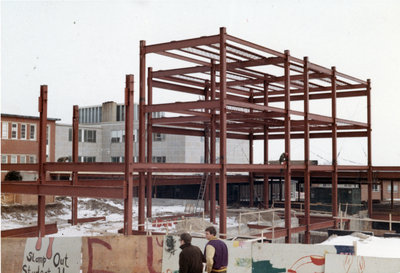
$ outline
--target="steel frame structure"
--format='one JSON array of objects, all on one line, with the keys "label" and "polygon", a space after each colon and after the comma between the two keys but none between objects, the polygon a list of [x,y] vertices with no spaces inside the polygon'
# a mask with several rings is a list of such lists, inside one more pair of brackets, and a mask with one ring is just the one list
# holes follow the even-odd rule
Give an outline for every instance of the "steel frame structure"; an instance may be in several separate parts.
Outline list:
[{"label": "steel frame structure", "polygon": [[[144,41],[140,41],[139,114],[139,163],[133,163],[133,75],[126,75],[125,102],[126,107],[125,126],[126,134],[124,163],[78,163],[78,107],[74,105],[73,118],[73,162],[46,162],[45,152],[47,111],[47,86],[42,86],[39,101],[40,122],[39,149],[39,162],[35,164],[3,164],[3,170],[31,170],[39,172],[39,180],[18,182],[6,181],[2,183],[2,192],[33,194],[38,195],[38,214],[37,237],[46,235],[44,195],[72,196],[71,224],[77,224],[77,197],[124,198],[124,234],[132,235],[132,203],[133,187],[138,186],[138,231],[144,231],[145,211],[147,206],[147,217],[151,217],[152,181],[156,171],[159,182],[165,176],[165,185],[200,183],[200,177],[187,175],[183,180],[174,173],[211,173],[205,203],[212,222],[216,220],[216,184],[219,183],[219,224],[222,237],[226,235],[227,197],[227,182],[242,181],[243,175],[239,178],[230,173],[249,172],[247,180],[250,185],[250,206],[254,201],[254,175],[262,175],[264,179],[263,206],[268,209],[268,194],[269,177],[284,174],[285,200],[285,228],[282,234],[290,243],[291,233],[305,231],[305,242],[310,243],[310,231],[322,226],[310,221],[310,177],[330,177],[332,182],[332,217],[338,217],[337,188],[339,177],[356,177],[368,181],[368,212],[372,215],[372,186],[374,177],[400,179],[400,167],[372,167],[371,138],[371,80],[364,81],[337,71],[335,67],[326,68],[310,62],[307,57],[300,59],[291,56],[288,50],[282,53],[227,34],[225,28],[221,28],[219,34],[192,39],[149,45]],[[205,137],[204,157],[206,163],[152,163],[152,133],[174,134]],[[337,164],[337,139],[342,137],[366,137],[368,145],[368,161],[366,166],[346,166]],[[290,182],[292,177],[304,178],[305,200],[304,226],[300,228],[291,228],[291,213]],[[364,97],[367,101],[367,123],[338,118],[336,107],[337,98]],[[332,165],[310,165],[310,142],[311,138],[329,138],[332,142]],[[249,141],[249,164],[229,164],[226,159],[228,138]],[[185,93],[194,96],[204,96],[204,99],[183,102],[153,103],[153,88]],[[157,70],[146,66],[146,57],[150,54],[156,54],[191,64],[185,67]],[[280,165],[268,164],[268,154],[269,142],[276,139],[284,140],[284,162]],[[311,100],[329,99],[331,103],[331,117],[310,113],[309,106]],[[304,139],[304,164],[291,164],[291,139]],[[264,164],[253,164],[253,142],[261,139],[264,144]],[[50,179],[50,173],[59,171],[70,172],[72,180],[57,181]],[[81,180],[79,174],[94,172],[106,179]],[[291,108],[291,101],[303,101],[304,111],[296,111]],[[153,112],[168,112],[169,117],[153,118]],[[332,227],[337,225],[337,218],[332,218]],[[272,106],[273,103],[282,103],[283,107]],[[219,139],[219,150],[217,163],[217,139]]]},{"label": "steel frame structure", "polygon": [[[291,56],[288,49],[283,53],[228,35],[225,28],[220,28],[220,33],[216,35],[151,45],[146,45],[145,41],[140,42],[140,109],[139,120],[140,126],[139,151],[142,164],[144,161],[146,141],[151,146],[149,131],[146,140],[144,127],[147,113],[147,123],[152,132],[210,137],[210,155],[205,148],[206,167],[212,178],[209,186],[210,196],[210,220],[215,221],[215,168],[219,174],[220,233],[226,234],[227,172],[249,171],[250,197],[250,206],[254,201],[254,187],[253,172],[264,173],[264,187],[263,198],[265,206],[268,207],[268,176],[279,170],[284,171],[286,243],[291,241],[291,198],[290,183],[293,171],[303,172],[305,190],[306,242],[310,242],[310,176],[314,171],[331,173],[332,181],[332,217],[338,217],[338,171],[366,171],[368,178],[368,212],[372,214],[372,184],[373,176],[371,140],[371,80],[363,80],[338,72],[335,67],[326,68],[310,62],[307,57],[301,59]],[[337,162],[337,141],[338,137],[367,137],[368,161],[366,166],[339,166]],[[337,118],[337,98],[366,97],[367,103],[367,123]],[[332,164],[328,166],[310,166],[310,138],[330,138],[332,143]],[[249,140],[249,164],[228,164],[226,160],[227,138]],[[202,100],[157,104],[153,103],[153,88],[204,96]],[[179,68],[156,70],[151,67],[147,69],[147,105],[146,101],[146,58],[147,54],[156,54],[185,62],[191,65]],[[271,139],[284,139],[284,165],[268,165],[268,146]],[[304,139],[304,165],[291,165],[291,139]],[[310,100],[331,99],[331,116],[324,116],[310,113],[309,106]],[[253,165],[253,144],[254,140],[264,140],[264,165]],[[291,101],[304,101],[304,112],[291,109]],[[154,119],[152,113],[161,111],[171,113],[176,115]],[[216,139],[220,139],[219,154],[220,163],[216,164]],[[139,185],[142,194],[145,187],[143,173]],[[140,221],[144,221],[144,206],[139,213]],[[285,107],[276,107],[270,105],[277,102],[283,103]],[[148,183],[147,197],[151,196],[150,188]]]}]

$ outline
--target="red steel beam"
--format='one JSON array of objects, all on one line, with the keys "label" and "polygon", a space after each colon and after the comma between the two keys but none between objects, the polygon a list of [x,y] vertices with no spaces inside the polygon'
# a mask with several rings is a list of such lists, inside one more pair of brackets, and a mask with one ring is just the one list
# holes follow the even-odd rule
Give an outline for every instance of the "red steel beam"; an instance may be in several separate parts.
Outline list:
[{"label": "red steel beam", "polygon": [[[217,138],[216,129],[216,110],[211,108],[210,133],[210,163],[215,165],[216,161],[216,136]],[[210,190],[210,222],[216,224],[216,173],[211,171]],[[216,100],[216,66],[214,60],[211,63],[211,100]]]},{"label": "red steel beam", "polygon": [[[146,143],[145,122],[145,116],[146,94],[145,90],[146,80],[146,50],[149,48],[146,48],[145,41],[140,41],[140,71],[139,94],[139,151],[139,162],[143,164],[145,163],[145,147]],[[140,172],[139,175],[138,206],[138,231],[144,231],[145,213],[145,181],[144,172]],[[163,48],[160,46],[157,48]]]},{"label": "red steel beam", "polygon": [[[1,236],[2,238],[9,237],[36,237],[39,231],[38,226],[29,226],[31,227],[15,228],[17,229],[3,230],[1,232]],[[43,235],[48,235],[57,233],[58,232],[57,223],[54,223],[50,224],[46,224],[44,228],[45,230],[45,234]]]},{"label": "red steel beam", "polygon": [[46,184],[42,185],[26,183],[8,183],[2,185],[2,192],[6,192],[22,194],[47,195],[67,196],[76,197],[82,197],[105,198],[111,198],[124,199],[125,195],[123,187],[113,186],[106,187],[106,186],[101,187],[97,186],[88,186],[56,185],[48,185]]},{"label": "red steel beam", "polygon": [[[372,192],[373,173],[372,164],[372,131],[371,104],[371,82],[369,78],[367,81],[367,123],[368,125],[367,138],[368,160],[367,158],[368,170],[368,214],[370,217],[373,213],[373,208],[372,203],[373,205]],[[381,190],[383,190],[382,187]],[[392,189],[393,191],[393,186]]]},{"label": "red steel beam", "polygon": [[151,53],[157,53],[169,50],[179,49],[184,48],[204,45],[208,45],[212,44],[219,43],[219,35],[214,35],[212,36],[207,36],[198,38],[182,40],[180,41],[172,41],[170,42],[151,45],[144,46],[143,51],[143,55]]},{"label": "red steel beam", "polygon": [[220,85],[220,127],[220,163],[221,167],[220,172],[219,197],[220,207],[220,232],[222,238],[226,238],[227,226],[227,181],[226,174],[227,170],[226,161],[226,148],[227,121],[226,110],[227,106],[226,91],[227,86],[226,81],[227,66],[226,61],[226,28],[220,28],[220,36],[219,34],[220,42]]},{"label": "red steel beam", "polygon": [[289,63],[290,54],[289,50],[285,50],[285,65],[284,63],[285,79],[284,83],[285,89],[285,150],[285,154],[286,162],[284,187],[285,193],[285,227],[287,230],[287,234],[285,238],[286,243],[291,243],[291,181],[291,173],[290,138],[290,127],[291,122],[290,111],[290,61]]},{"label": "red steel beam", "polygon": [[331,107],[333,124],[332,122],[332,163],[333,167],[332,178],[332,216],[337,218],[338,214],[338,177],[337,146],[337,121],[336,86],[336,68],[332,67],[332,77],[331,81],[332,83],[331,102],[332,106]]},{"label": "red steel beam", "polygon": [[65,171],[88,172],[100,172],[98,173],[105,172],[124,172],[124,164],[120,163],[94,162],[96,163],[85,163],[81,162],[79,163],[63,163],[47,162],[44,167],[46,171]]},{"label": "red steel beam", "polygon": [[[147,113],[147,161],[148,163],[152,163],[152,151],[153,141],[152,134],[153,136],[152,129],[152,124],[154,123],[154,119],[152,117],[152,113]],[[147,175],[146,196],[147,205],[146,203],[146,214],[148,218],[152,217],[152,173],[148,171]],[[147,87],[148,87],[147,93],[148,95],[148,101],[147,105],[152,105],[153,103],[153,97],[152,82],[153,74],[152,69],[150,66],[148,69]]]},{"label": "red steel beam", "polygon": [[[210,133],[210,128],[209,124],[205,124],[204,135],[204,163],[210,163],[210,141],[209,137]],[[202,175],[206,175],[204,199],[204,213],[209,213],[210,211],[209,203],[210,191],[210,181],[209,177],[210,173],[207,173]],[[207,79],[206,83],[206,87],[204,91],[204,96],[205,100],[210,100],[211,98],[210,82]],[[204,110],[209,113],[211,118],[211,113],[210,109]],[[210,119],[207,120],[210,121]]]},{"label": "red steel beam", "polygon": [[[83,218],[79,218],[77,219],[77,223],[86,223],[90,222],[101,221],[106,220],[106,217],[102,216],[104,217],[93,217]],[[72,223],[72,221],[70,220],[68,220],[68,223]]]},{"label": "red steel beam", "polygon": [[38,172],[39,170],[39,166],[37,163],[33,164],[27,163],[28,164],[19,163],[21,164],[11,163],[2,163],[1,165],[1,169],[4,171],[9,171],[13,170],[18,171],[34,171]]},{"label": "red steel beam", "polygon": [[159,88],[171,90],[193,94],[202,95],[203,91],[201,89],[175,84],[164,82],[153,80],[152,83],[154,88]]},{"label": "red steel beam", "polygon": [[134,111],[134,86],[134,75],[126,75],[125,98],[125,163],[125,175],[124,192],[127,194],[124,197],[124,235],[132,235],[132,209],[133,201],[132,203],[133,191],[133,177],[132,173],[133,169],[133,133]]},{"label": "red steel beam", "polygon": [[[341,98],[356,97],[366,96],[366,91],[362,90],[359,90],[355,91],[337,92],[337,98]],[[324,93],[320,94],[310,94],[309,97],[310,100],[327,99],[331,98],[331,94],[329,93]],[[283,102],[284,100],[284,96],[275,96],[270,98],[271,103],[272,102]],[[303,95],[291,95],[290,98],[291,101],[296,101],[303,100]],[[255,102],[261,102],[262,98],[257,98],[259,99],[255,99]]]},{"label": "red steel beam", "polygon": [[[44,166],[45,161],[46,163],[46,149],[47,127],[47,106],[48,94],[47,85],[42,85],[40,89],[39,106],[40,117],[39,126],[39,140],[38,163],[39,167],[38,178],[38,182],[41,186],[45,183],[46,177],[46,172]],[[38,194],[38,218],[37,222],[38,228],[38,237],[45,237],[45,196],[42,194]]]},{"label": "red steel beam", "polygon": [[309,80],[308,57],[304,57],[303,79],[304,85],[304,114],[305,112],[304,119],[304,160],[306,168],[304,174],[304,199],[305,221],[305,228],[306,226],[304,243],[309,244],[311,243],[310,224],[310,179],[310,141],[309,118],[309,101],[310,97],[309,92]]},{"label": "red steel beam", "polygon": [[[254,180],[253,173],[251,172],[249,172],[249,188],[250,192],[249,196],[250,198],[249,203],[250,207],[253,207],[254,205]],[[254,135],[252,131],[252,129],[250,129],[249,138],[249,164],[251,164],[252,165],[254,161],[253,147],[254,141]],[[249,102],[252,103],[253,103],[253,94],[251,91],[249,98]],[[250,109],[250,113],[254,112],[252,111],[254,110]]]},{"label": "red steel beam", "polygon": [[[211,109],[219,107],[219,101],[217,100],[211,100],[209,101],[203,101],[181,102],[169,103],[163,104],[151,105],[147,105],[145,108],[145,112],[159,112],[163,111],[168,112],[170,111],[173,112],[176,110],[183,110],[204,109]],[[203,90],[202,95],[205,94]]]},{"label": "red steel beam", "polygon": [[[72,162],[74,163],[78,163],[78,148],[79,138],[78,140],[79,134],[79,109],[78,105],[74,105],[73,107],[72,134]],[[77,222],[78,216],[78,200],[76,197],[72,197],[71,212],[71,223],[72,225],[76,225],[79,223]],[[76,171],[72,173],[72,185],[77,185],[78,178],[78,174]]]},{"label": "red steel beam", "polygon": [[[263,206],[266,210],[269,206],[269,179],[268,175],[264,174],[263,189]],[[264,143],[264,165],[268,165],[269,155],[268,156],[269,150],[269,145],[268,126],[264,125],[263,139]],[[263,85],[264,89],[264,97],[263,95],[264,102],[264,106],[268,106],[269,102],[268,91],[268,84],[265,80]]]}]

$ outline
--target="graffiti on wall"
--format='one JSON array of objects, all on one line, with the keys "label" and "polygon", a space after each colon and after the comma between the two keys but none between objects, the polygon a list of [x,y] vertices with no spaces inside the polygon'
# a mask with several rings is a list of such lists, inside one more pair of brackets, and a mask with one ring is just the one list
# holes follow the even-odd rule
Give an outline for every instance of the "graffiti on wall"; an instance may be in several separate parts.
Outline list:
[{"label": "graffiti on wall", "polygon": [[354,253],[354,248],[351,246],[316,245],[290,244],[258,244],[254,243],[252,252],[253,264],[253,273],[270,272],[306,273],[310,272],[325,273],[325,263],[326,265],[325,255],[330,253],[335,254],[348,254],[342,256],[352,256]]},{"label": "graffiti on wall", "polygon": [[30,238],[26,239],[24,255],[22,265],[22,272],[25,273],[41,272],[45,273],[49,273],[53,272],[57,273],[76,272],[80,272],[81,260],[81,251],[82,239],[78,237],[60,238],[59,237],[53,238],[46,237],[44,238]]},{"label": "graffiti on wall", "polygon": [[326,266],[325,273],[398,273],[400,269],[400,259],[392,258],[383,258],[360,256],[338,255],[334,254],[326,254]]}]

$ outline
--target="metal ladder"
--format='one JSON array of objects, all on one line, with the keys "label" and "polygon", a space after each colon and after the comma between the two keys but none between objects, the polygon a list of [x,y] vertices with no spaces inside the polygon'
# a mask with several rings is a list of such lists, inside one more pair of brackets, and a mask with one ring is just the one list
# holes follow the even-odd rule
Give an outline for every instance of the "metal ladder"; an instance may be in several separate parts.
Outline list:
[{"label": "metal ladder", "polygon": [[208,177],[209,175],[208,173],[204,173],[202,177],[198,194],[196,205],[194,211],[194,213],[197,213],[197,211],[200,201],[204,199],[204,195],[206,190]]}]

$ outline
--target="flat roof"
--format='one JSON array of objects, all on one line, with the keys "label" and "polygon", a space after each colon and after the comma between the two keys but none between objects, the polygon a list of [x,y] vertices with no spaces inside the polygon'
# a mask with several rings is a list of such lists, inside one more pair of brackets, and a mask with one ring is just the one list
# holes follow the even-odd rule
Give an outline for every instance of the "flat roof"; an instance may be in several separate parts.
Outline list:
[{"label": "flat roof", "polygon": [[[35,116],[22,115],[12,114],[1,113],[1,117],[12,117],[17,118],[34,119],[39,120],[39,117]],[[62,119],[58,118],[47,118],[47,120],[55,121],[59,121]]]}]

